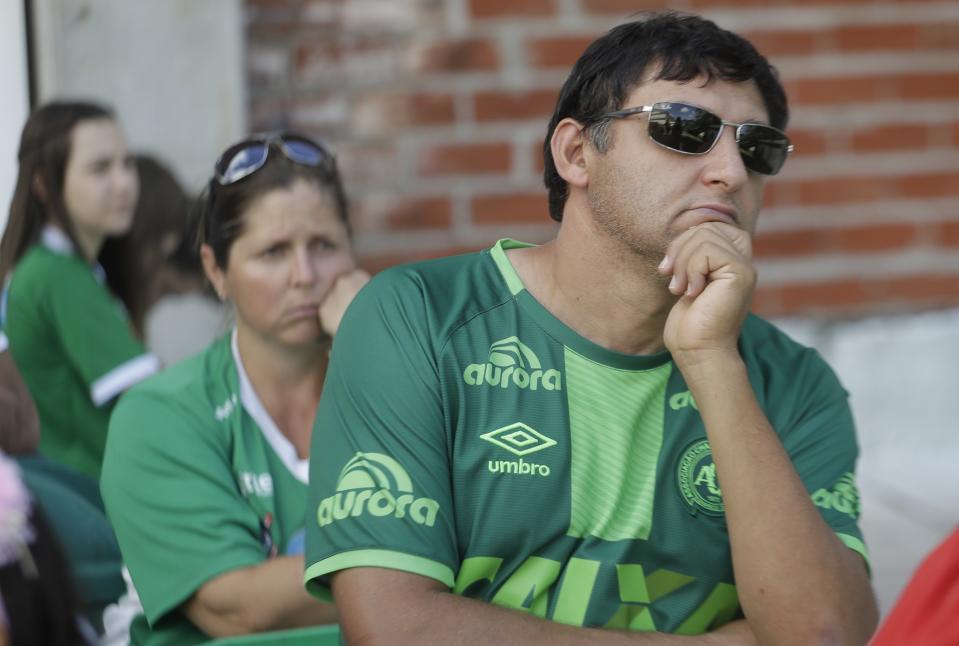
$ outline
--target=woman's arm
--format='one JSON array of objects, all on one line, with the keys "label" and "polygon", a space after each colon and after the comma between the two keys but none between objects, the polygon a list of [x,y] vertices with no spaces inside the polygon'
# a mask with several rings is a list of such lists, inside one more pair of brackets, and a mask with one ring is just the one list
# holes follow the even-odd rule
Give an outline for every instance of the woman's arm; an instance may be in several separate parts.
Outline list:
[{"label": "woman's arm", "polygon": [[183,613],[197,626],[211,637],[220,637],[323,624],[335,623],[337,619],[336,606],[313,599],[302,586],[303,556],[298,555],[273,558],[258,565],[232,570],[207,581],[182,606]]}]

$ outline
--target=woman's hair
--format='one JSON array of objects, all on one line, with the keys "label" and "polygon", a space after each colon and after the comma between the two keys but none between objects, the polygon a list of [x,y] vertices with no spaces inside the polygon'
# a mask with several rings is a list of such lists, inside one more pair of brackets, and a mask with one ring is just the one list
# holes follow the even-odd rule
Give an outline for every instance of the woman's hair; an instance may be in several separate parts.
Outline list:
[{"label": "woman's hair", "polygon": [[234,241],[243,234],[245,210],[256,198],[274,189],[290,187],[297,178],[312,182],[331,197],[337,214],[350,234],[350,227],[347,199],[335,162],[331,156],[331,163],[312,166],[297,163],[287,158],[276,143],[272,143],[264,166],[251,174],[229,185],[221,185],[214,176],[197,202],[193,223],[198,247],[205,243],[212,248],[217,265],[223,269],[227,268],[230,250]]},{"label": "woman's hair", "polygon": [[115,119],[113,113],[106,107],[91,103],[79,102],[53,102],[40,107],[31,114],[23,128],[18,155],[19,170],[5,231],[0,246],[0,280],[5,278],[30,247],[37,242],[45,225],[53,222],[70,238],[78,252],[82,253],[64,201],[63,190],[66,167],[71,153],[71,136],[76,125],[89,120]]},{"label": "woman's hair", "polygon": [[202,273],[197,256],[183,252],[187,232],[191,199],[168,167],[153,157],[138,155],[135,159],[140,191],[130,230],[123,236],[106,239],[100,253],[99,262],[104,268],[110,289],[124,304],[137,331],[142,334],[144,321],[149,308],[160,298],[184,285],[188,285],[199,288],[202,284]]}]

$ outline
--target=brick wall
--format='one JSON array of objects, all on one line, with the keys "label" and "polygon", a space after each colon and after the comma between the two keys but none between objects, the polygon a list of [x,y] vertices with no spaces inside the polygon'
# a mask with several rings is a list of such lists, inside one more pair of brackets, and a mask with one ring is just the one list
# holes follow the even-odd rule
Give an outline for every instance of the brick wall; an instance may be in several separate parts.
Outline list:
[{"label": "brick wall", "polygon": [[364,264],[374,270],[396,262],[480,248],[505,235],[534,242],[549,238],[554,230],[546,212],[540,148],[555,96],[570,67],[588,42],[635,11],[668,7],[695,11],[751,38],[781,71],[794,112],[789,129],[798,151],[769,187],[756,245],[761,280],[754,307],[763,314],[848,316],[959,305],[959,3],[955,0],[690,0],[671,2],[648,0],[246,0],[251,124],[256,128],[289,127],[331,140],[338,149],[355,210],[358,247]]}]

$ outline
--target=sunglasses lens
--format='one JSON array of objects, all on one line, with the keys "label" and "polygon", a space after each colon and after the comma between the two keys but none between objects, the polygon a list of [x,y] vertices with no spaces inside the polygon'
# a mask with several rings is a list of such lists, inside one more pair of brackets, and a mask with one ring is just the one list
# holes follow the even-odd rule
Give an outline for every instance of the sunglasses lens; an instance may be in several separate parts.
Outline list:
[{"label": "sunglasses lens", "polygon": [[700,108],[680,103],[655,103],[650,113],[648,125],[649,137],[657,143],[673,150],[690,154],[701,154],[710,150],[720,131],[722,124],[718,117]]},{"label": "sunglasses lens", "polygon": [[217,167],[220,183],[224,185],[231,184],[249,175],[263,166],[267,158],[268,148],[266,144],[261,142],[248,142],[240,144],[233,149],[226,151]]},{"label": "sunglasses lens", "polygon": [[773,175],[779,172],[785,162],[788,153],[789,141],[785,135],[777,130],[766,126],[755,124],[745,124],[739,127],[737,140],[744,165],[751,170],[760,174]]},{"label": "sunglasses lens", "polygon": [[293,161],[300,164],[311,166],[318,166],[324,163],[331,158],[331,154],[325,149],[314,142],[307,139],[291,136],[285,136],[281,139],[284,149],[284,153]]}]

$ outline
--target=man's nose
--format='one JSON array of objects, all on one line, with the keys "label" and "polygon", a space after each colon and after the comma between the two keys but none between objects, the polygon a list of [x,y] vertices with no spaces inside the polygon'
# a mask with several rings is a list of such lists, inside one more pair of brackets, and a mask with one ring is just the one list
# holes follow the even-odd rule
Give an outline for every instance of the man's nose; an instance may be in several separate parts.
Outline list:
[{"label": "man's nose", "polygon": [[713,148],[705,156],[705,163],[703,179],[709,185],[722,184],[726,192],[734,192],[743,186],[748,178],[748,172],[744,164],[735,135],[736,126],[725,126]]}]

